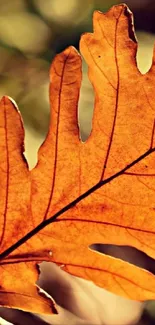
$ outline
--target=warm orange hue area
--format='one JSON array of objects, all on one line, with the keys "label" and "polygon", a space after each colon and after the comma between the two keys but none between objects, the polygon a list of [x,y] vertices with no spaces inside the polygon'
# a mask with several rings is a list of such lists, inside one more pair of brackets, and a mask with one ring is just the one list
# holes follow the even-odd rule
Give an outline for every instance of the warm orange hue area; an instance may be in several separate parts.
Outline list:
[{"label": "warm orange hue area", "polygon": [[77,118],[77,106],[81,81],[81,58],[73,46],[56,56],[53,62],[50,75],[51,81],[50,88],[51,120],[48,134],[44,144],[40,147],[37,166],[30,172],[23,156],[23,142],[24,134],[19,113],[13,103],[7,98],[2,98],[0,110],[0,179],[1,185],[0,192],[1,252],[14,243],[41,222],[51,216],[101,180],[110,179],[107,183],[58,218],[55,222],[44,229],[1,262],[0,299],[0,304],[35,312],[46,313],[51,309],[49,300],[39,295],[35,283],[37,276],[36,262],[44,260],[52,261],[64,266],[66,271],[94,282],[98,285],[118,294],[136,300],[155,299],[155,277],[147,271],[115,258],[92,251],[88,247],[94,243],[104,243],[133,246],[155,258],[155,129],[155,98],[154,94],[155,74],[154,58],[150,71],[142,76],[136,66],[136,55],[137,45],[134,35],[132,23],[132,16],[125,5],[114,6],[106,15],[95,11],[94,18],[94,34],[84,34],[81,39],[81,51],[89,67],[89,75],[95,91],[95,107],[92,132],[88,140],[83,144],[80,139]]}]

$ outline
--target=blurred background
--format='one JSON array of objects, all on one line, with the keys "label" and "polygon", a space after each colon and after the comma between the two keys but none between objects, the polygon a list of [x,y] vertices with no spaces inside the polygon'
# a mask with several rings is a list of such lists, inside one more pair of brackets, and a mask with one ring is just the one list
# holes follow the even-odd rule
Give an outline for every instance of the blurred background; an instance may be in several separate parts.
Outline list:
[{"label": "blurred background", "polygon": [[[73,45],[78,49],[80,35],[84,32],[88,31],[92,31],[92,15],[94,10],[107,11],[111,6],[122,2],[115,0],[0,0],[0,96],[7,95],[13,98],[19,107],[23,118],[26,130],[26,155],[31,169],[35,165],[37,158],[37,151],[47,132],[49,120],[49,102],[48,98],[49,76],[49,67],[56,53],[60,52],[68,46]],[[151,65],[153,46],[155,38],[155,0],[126,0],[125,2],[134,14],[136,33],[139,43],[138,54],[137,56],[139,69],[143,74],[147,71]],[[93,111],[93,102],[94,98],[92,88],[87,77],[87,68],[85,63],[83,63],[83,79],[80,97],[79,108],[79,116],[81,136],[84,141],[89,135],[91,128],[91,122]],[[154,303],[153,302],[148,307],[153,316]]]}]

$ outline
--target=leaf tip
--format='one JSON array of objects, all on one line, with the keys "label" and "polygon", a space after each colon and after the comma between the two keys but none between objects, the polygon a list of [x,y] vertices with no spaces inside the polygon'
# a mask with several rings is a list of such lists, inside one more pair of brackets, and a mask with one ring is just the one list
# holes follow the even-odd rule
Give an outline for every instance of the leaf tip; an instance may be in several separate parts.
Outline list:
[{"label": "leaf tip", "polygon": [[105,12],[101,12],[100,10],[95,10],[93,14],[93,23],[95,19],[95,21],[104,16],[111,16],[115,18],[116,19],[118,19],[120,15],[120,14],[124,14],[127,10],[132,16],[132,13],[129,8],[125,3],[123,3],[121,4],[113,5],[110,9]]},{"label": "leaf tip", "polygon": [[56,61],[59,57],[60,61],[62,58],[64,62],[66,60],[69,58],[70,59],[77,57],[75,58],[80,57],[81,57],[79,53],[74,46],[70,46],[68,47],[63,51],[61,53],[57,54],[54,60],[56,59]]},{"label": "leaf tip", "polygon": [[12,104],[18,111],[18,108],[16,102],[10,97],[5,95],[3,96],[2,97],[0,101],[1,104],[4,105],[8,105]]},{"label": "leaf tip", "polygon": [[108,11],[104,13],[98,10],[95,10],[93,14],[93,33],[84,33],[81,35],[80,44],[80,49],[82,49],[82,46],[85,41],[86,41],[88,45],[93,36],[92,37],[93,34],[98,32],[97,26],[98,26],[99,21],[103,22],[105,19],[105,22],[108,17],[109,23],[111,19],[112,20],[119,21],[120,17],[122,16],[126,18],[128,27],[127,26],[129,38],[136,44],[137,44],[137,39],[135,34],[134,23],[133,14],[130,10],[128,6],[124,3],[116,5],[115,5],[111,7]]},{"label": "leaf tip", "polygon": [[[56,55],[51,65],[50,72],[50,79],[52,82],[52,78],[53,72],[55,75],[55,70],[54,65],[55,67],[58,66],[60,70],[60,66],[61,67],[61,71],[65,63],[69,63],[70,65],[74,67],[74,64],[79,65],[81,65],[81,56],[79,52],[78,52],[74,46],[70,46],[65,49],[65,50],[60,53]],[[62,72],[62,70],[60,74],[57,73],[57,76],[60,76]]]},{"label": "leaf tip", "polygon": [[132,11],[129,8],[125,3],[124,3],[113,6],[108,12],[115,16],[116,19],[120,19],[118,18],[122,15],[127,18],[128,22],[128,31],[129,37],[133,42],[137,44],[137,39],[135,34],[134,23],[134,19]]},{"label": "leaf tip", "polygon": [[68,57],[68,56],[73,55],[77,55],[75,56],[79,55],[80,56],[79,52],[77,50],[74,46],[70,46],[66,48],[62,53]]},{"label": "leaf tip", "polygon": [[9,97],[7,96],[2,96],[1,101],[0,99],[1,104],[6,105],[4,104],[10,103]]}]

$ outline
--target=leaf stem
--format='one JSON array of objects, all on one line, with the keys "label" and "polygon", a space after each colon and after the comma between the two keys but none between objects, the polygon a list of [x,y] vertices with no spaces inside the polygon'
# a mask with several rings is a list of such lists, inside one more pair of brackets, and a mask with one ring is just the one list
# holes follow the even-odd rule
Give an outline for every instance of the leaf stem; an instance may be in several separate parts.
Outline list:
[{"label": "leaf stem", "polygon": [[150,154],[155,151],[155,148],[151,148],[131,163],[126,166],[125,168],[106,179],[104,180],[99,181],[99,182],[84,193],[75,199],[56,213],[48,219],[47,219],[43,221],[37,226],[23,237],[20,239],[15,243],[0,254],[0,260],[4,259],[5,258],[15,250],[22,245],[31,238],[48,225],[52,223],[60,216],[72,208],[78,203],[84,199],[97,190],[104,185],[108,183],[114,179],[120,176],[127,170],[139,162]]}]

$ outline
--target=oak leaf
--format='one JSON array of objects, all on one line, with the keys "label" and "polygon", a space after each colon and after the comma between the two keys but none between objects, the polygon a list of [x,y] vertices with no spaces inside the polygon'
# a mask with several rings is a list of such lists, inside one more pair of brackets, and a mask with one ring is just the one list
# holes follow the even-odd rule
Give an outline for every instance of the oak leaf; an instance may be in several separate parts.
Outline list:
[{"label": "oak leaf", "polygon": [[13,101],[6,97],[1,100],[0,109],[0,213],[1,245],[0,266],[1,270],[0,287],[0,305],[41,313],[56,312],[54,302],[39,292],[35,284],[38,274],[36,263],[44,260],[54,262],[70,273],[92,281],[96,284],[117,294],[137,300],[155,299],[155,277],[150,272],[116,258],[93,251],[90,246],[95,243],[100,243],[132,246],[155,258],[155,194],[155,113],[154,89],[155,79],[155,53],[151,69],[144,76],[139,72],[136,62],[137,41],[134,34],[132,16],[126,5],[113,6],[106,14],[94,12],[94,33],[82,35],[80,48],[89,67],[89,76],[95,91],[95,107],[91,134],[85,143],[81,141],[79,135],[77,107],[82,75],[81,68],[81,57],[72,46],[54,58],[50,74],[50,91],[51,119],[47,137],[39,151],[37,166],[30,171],[23,154],[24,148],[24,132],[20,115]]}]

